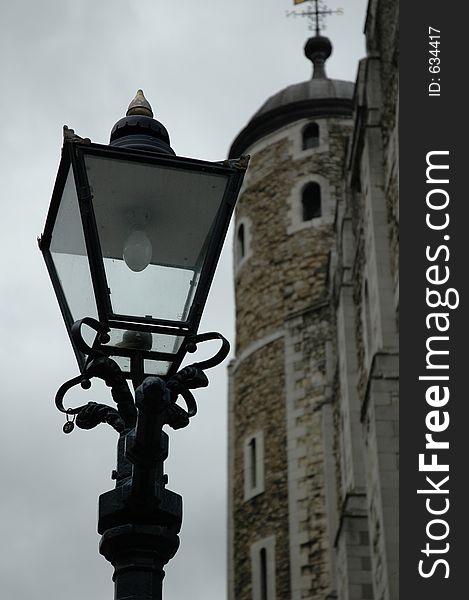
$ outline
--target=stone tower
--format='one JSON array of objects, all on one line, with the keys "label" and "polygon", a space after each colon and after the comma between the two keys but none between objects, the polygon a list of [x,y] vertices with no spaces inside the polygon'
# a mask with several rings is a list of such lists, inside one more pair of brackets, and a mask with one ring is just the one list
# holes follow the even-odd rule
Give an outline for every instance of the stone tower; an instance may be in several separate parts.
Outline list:
[{"label": "stone tower", "polygon": [[330,515],[336,514],[333,414],[331,408],[333,373],[327,372],[336,334],[329,294],[328,274],[331,251],[335,245],[335,219],[344,184],[343,170],[347,143],[352,131],[353,83],[327,78],[325,64],[332,50],[330,40],[318,34],[307,41],[304,52],[314,66],[311,80],[290,86],[269,98],[232,143],[230,157],[248,153],[252,159],[236,211],[234,260],[236,300],[236,358],[229,367],[229,600],[322,600],[334,591],[335,562],[331,540],[338,526]]}]

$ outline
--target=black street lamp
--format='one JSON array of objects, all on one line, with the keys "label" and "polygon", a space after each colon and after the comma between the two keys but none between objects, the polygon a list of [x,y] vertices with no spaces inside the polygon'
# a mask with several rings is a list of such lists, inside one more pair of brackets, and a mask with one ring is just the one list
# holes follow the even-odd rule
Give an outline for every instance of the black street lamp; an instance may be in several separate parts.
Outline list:
[{"label": "black street lamp", "polygon": [[[209,385],[204,370],[220,363],[229,352],[229,344],[218,332],[199,335],[197,331],[230,220],[248,162],[248,157],[215,163],[176,156],[170,146],[168,132],[154,117],[150,106],[140,89],[124,117],[114,125],[109,146],[94,144],[65,127],[62,156],[43,235],[39,241],[78,363],[81,374],[63,384],[56,394],[56,406],[67,416],[63,432],[70,433],[75,425],[86,430],[106,421],[119,433],[116,487],[99,498],[98,532],[102,535],[100,551],[114,566],[115,600],[146,600],[162,598],[163,566],[178,550],[183,498],[167,489],[163,465],[168,453],[168,435],[161,430],[165,423],[175,429],[185,427],[198,409],[190,389]],[[92,376],[102,378],[110,388],[118,409],[92,402],[76,408],[64,408],[65,393],[76,384],[89,389]],[[198,342],[219,339],[222,346],[214,357],[178,370],[187,352],[196,352]],[[185,400],[185,409],[175,402],[180,395]],[[131,393],[127,380],[131,378],[136,396]]]}]

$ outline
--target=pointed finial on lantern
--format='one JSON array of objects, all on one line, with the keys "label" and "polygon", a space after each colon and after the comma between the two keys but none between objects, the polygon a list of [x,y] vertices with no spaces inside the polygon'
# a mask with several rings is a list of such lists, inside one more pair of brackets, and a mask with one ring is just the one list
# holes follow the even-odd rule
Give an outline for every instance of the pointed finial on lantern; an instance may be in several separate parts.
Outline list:
[{"label": "pointed finial on lantern", "polygon": [[149,117],[153,117],[153,112],[150,104],[145,97],[143,92],[140,88],[136,94],[136,95],[129,105],[126,116],[141,115]]},{"label": "pointed finial on lantern", "polygon": [[160,122],[153,118],[153,112],[150,104],[145,97],[142,90],[140,88],[129,106],[125,117],[119,120],[114,126],[111,132],[110,141],[109,145],[174,155],[175,153],[170,146],[170,142],[169,135],[165,127]]}]

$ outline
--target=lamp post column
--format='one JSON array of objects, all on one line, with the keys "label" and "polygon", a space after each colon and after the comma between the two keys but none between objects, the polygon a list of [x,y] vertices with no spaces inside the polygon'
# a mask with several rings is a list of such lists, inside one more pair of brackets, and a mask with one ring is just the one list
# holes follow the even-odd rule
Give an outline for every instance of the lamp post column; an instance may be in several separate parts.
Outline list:
[{"label": "lamp post column", "polygon": [[115,600],[162,600],[162,584],[165,564],[174,556],[179,546],[179,533],[182,520],[182,497],[165,488],[167,478],[164,474],[164,461],[168,455],[168,436],[162,429],[164,423],[176,428],[185,426],[189,421],[187,413],[174,405],[172,391],[167,382],[157,377],[147,377],[135,391],[135,403],[138,413],[136,426],[121,434],[118,445],[118,456],[115,489],[100,495],[98,530],[102,535],[99,552],[114,566]]},{"label": "lamp post column", "polygon": [[165,528],[148,525],[128,524],[106,530],[101,540],[100,553],[115,566],[113,578],[115,586],[115,600],[162,600],[162,584],[164,576],[164,566],[176,552],[179,545],[179,539],[176,534],[172,534]]}]

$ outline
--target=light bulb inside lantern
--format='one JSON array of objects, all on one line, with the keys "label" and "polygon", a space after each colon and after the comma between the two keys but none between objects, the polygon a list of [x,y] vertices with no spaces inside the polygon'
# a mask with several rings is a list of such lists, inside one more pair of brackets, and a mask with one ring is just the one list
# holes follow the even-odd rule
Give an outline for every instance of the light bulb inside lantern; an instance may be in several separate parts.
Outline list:
[{"label": "light bulb inside lantern", "polygon": [[139,227],[134,227],[132,231],[126,240],[123,250],[123,258],[126,264],[132,271],[137,272],[143,271],[150,263],[152,258],[152,245],[147,235],[143,229]]}]

